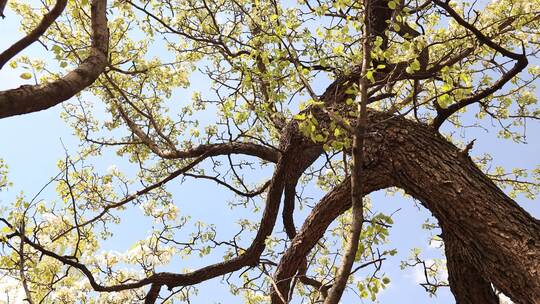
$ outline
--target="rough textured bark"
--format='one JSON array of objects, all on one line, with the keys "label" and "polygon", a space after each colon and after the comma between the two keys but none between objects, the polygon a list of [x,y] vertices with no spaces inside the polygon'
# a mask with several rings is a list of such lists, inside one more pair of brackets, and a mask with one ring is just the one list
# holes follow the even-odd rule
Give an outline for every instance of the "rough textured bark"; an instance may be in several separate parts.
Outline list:
[{"label": "rough textured bark", "polygon": [[[475,43],[459,45],[440,61],[430,62],[429,49],[423,49],[419,55],[421,69],[413,73],[406,72],[410,61],[395,63],[382,62],[386,67],[374,72],[373,88],[386,86],[403,79],[418,81],[437,77],[442,67],[456,65],[474,52],[478,44],[487,45],[496,52],[515,61],[515,65],[490,86],[462,99],[443,109],[434,104],[438,114],[430,127],[400,117],[371,112],[366,125],[370,126],[364,149],[360,149],[365,156],[361,164],[365,182],[361,186],[361,196],[382,188],[397,186],[422,202],[439,221],[446,245],[451,289],[460,304],[497,302],[492,285],[506,294],[517,303],[540,303],[540,222],[533,218],[500,190],[476,167],[466,154],[444,139],[435,131],[446,119],[462,108],[478,102],[501,88],[527,66],[527,56],[505,50],[464,20],[446,1],[425,1],[426,5],[434,3],[446,10],[449,15],[477,38]],[[68,257],[49,251],[41,245],[26,238],[23,233],[15,233],[26,243],[43,254],[81,271],[88,279],[93,289],[100,292],[110,292],[150,286],[145,302],[152,303],[158,298],[161,286],[173,287],[191,285],[248,267],[256,266],[265,248],[265,240],[273,231],[284,191],[283,219],[287,234],[293,241],[280,261],[274,276],[277,290],[271,296],[273,303],[281,303],[283,297],[290,297],[292,277],[297,276],[315,286],[321,283],[305,278],[307,255],[324,233],[332,221],[351,206],[351,181],[347,179],[324,197],[297,233],[293,220],[295,185],[301,175],[322,153],[322,145],[313,143],[301,135],[294,120],[285,126],[280,119],[272,119],[281,132],[279,153],[270,148],[264,149],[256,145],[238,142],[202,146],[184,151],[176,150],[174,146],[164,149],[134,124],[118,105],[120,112],[135,135],[156,155],[165,159],[180,159],[238,153],[257,157],[277,163],[268,191],[265,208],[256,237],[244,253],[232,259],[207,266],[189,273],[158,273],[138,281],[108,286],[101,285],[86,266]],[[0,93],[0,118],[42,110],[68,99],[93,83],[105,69],[107,62],[108,40],[106,13],[106,0],[92,0],[92,44],[89,57],[82,62],[79,67],[62,78],[46,84],[22,87]],[[344,100],[356,97],[346,89],[364,74],[359,67],[352,67],[350,73],[338,76],[322,96],[313,98],[322,100],[328,112],[312,108],[321,126],[329,122],[328,113],[348,113]],[[386,0],[373,0],[376,18],[370,21],[376,35],[383,38],[382,49],[386,49],[389,42],[386,32],[393,13]],[[22,43],[0,55],[0,66],[44,32],[37,32]],[[375,88],[372,96],[364,96],[363,100],[370,102],[386,98],[396,94]],[[420,35],[404,23],[397,34],[403,37]],[[59,15],[66,0],[58,0],[54,13]],[[266,84],[262,82],[262,94],[269,103]],[[258,60],[258,68],[265,74],[265,66]],[[0,0],[0,16],[6,2]]]},{"label": "rough textured bark", "polygon": [[[467,269],[477,270],[469,279],[477,283],[473,286],[485,286],[491,283],[517,303],[540,303],[540,223],[500,190],[492,181],[481,172],[467,155],[442,137],[431,127],[413,122],[401,117],[394,117],[371,112],[369,119],[370,125],[374,126],[366,143],[366,193],[385,187],[398,186],[417,199],[434,214],[443,230],[443,239],[452,245],[446,250],[454,250],[449,256],[458,258],[451,261],[451,268],[455,279],[460,277],[459,271]],[[345,182],[322,199],[312,212],[284,255],[275,273],[275,278],[282,293],[287,294],[291,278],[295,275],[302,259],[313,247],[331,222],[350,206],[349,183]],[[452,290],[458,300],[471,295],[470,287],[451,280]],[[492,301],[486,288],[477,297]],[[279,303],[277,298],[273,297],[273,303]],[[453,265],[464,268],[457,270]]]},{"label": "rough textured bark", "polygon": [[[493,284],[517,303],[540,303],[540,223],[500,190],[493,182],[480,171],[468,156],[429,128],[414,124],[404,119],[396,119],[388,130],[398,136],[398,142],[394,143],[395,151],[388,161],[394,166],[394,176],[397,185],[419,200],[434,214],[443,230],[443,241],[449,234],[456,240],[456,245],[461,247],[460,255],[468,265],[474,265],[481,277]],[[459,293],[459,286],[454,286],[452,292]]]},{"label": "rough textured bark", "polygon": [[107,64],[108,42],[109,37],[107,25],[106,11],[107,5],[106,0],[93,0],[91,5],[92,37],[92,43],[89,56],[74,70],[70,72],[63,77],[48,83],[36,85],[24,85],[18,88],[0,92],[0,119],[11,116],[34,112],[46,109],[56,105],[72,97],[79,92],[93,83],[104,70]]},{"label": "rough textured bark", "polygon": [[444,236],[445,244],[445,253],[447,262],[448,276],[449,283],[457,304],[473,304],[477,303],[494,304],[498,304],[499,300],[492,287],[490,282],[483,278],[474,265],[467,260],[463,245],[449,233]]}]

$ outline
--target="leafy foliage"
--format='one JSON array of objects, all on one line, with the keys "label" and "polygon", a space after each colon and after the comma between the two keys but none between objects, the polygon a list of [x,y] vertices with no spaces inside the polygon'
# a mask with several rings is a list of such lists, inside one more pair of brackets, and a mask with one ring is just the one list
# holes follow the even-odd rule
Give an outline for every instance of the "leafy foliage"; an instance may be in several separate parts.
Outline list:
[{"label": "leafy foliage", "polygon": [[[348,129],[357,115],[357,64],[362,59],[363,5],[353,0],[323,1],[167,0],[151,1],[110,0],[107,7],[109,39],[108,64],[95,83],[64,105],[63,119],[70,124],[81,143],[77,156],[69,156],[58,162],[59,174],[52,180],[58,197],[49,201],[22,194],[9,209],[2,210],[2,252],[0,263],[3,273],[25,283],[34,302],[53,303],[123,303],[143,300],[149,291],[145,279],[176,263],[175,257],[208,256],[230,261],[245,254],[262,224],[254,220],[263,210],[273,181],[272,174],[288,123],[296,122],[303,137],[322,146],[325,153],[300,173],[292,199],[299,205],[302,219],[312,208],[313,197],[320,198],[346,180],[351,165],[347,155],[352,143]],[[530,66],[491,93],[477,99],[513,70],[514,60],[481,39],[434,2],[383,1],[392,12],[383,34],[376,36],[370,55],[374,63],[364,76],[370,81],[370,108],[435,126],[438,117],[450,123],[442,130],[449,134],[491,122],[501,137],[524,143],[526,122],[539,119],[535,84],[540,74],[537,58],[540,43],[539,0],[498,0],[479,7],[465,1],[446,2],[450,8],[501,48],[529,58]],[[24,84],[50,81],[80,65],[90,52],[91,30],[91,4],[86,0],[70,0],[63,15],[39,38],[48,51],[42,58],[19,56],[9,62]],[[396,249],[387,247],[393,216],[371,211],[372,203],[365,203],[365,223],[355,261],[358,267],[348,281],[360,297],[376,301],[378,294],[392,282],[381,269],[385,259],[396,254]],[[214,225],[192,220],[183,210],[168,183],[173,180],[189,185],[191,179],[208,180],[231,191],[228,204],[240,215],[236,220],[237,234],[225,241]],[[304,277],[312,279],[294,284],[293,293],[315,303],[325,295],[335,275],[350,222],[350,213],[342,214],[306,258]],[[284,251],[291,245],[291,237],[279,231],[264,240],[265,247],[256,265],[240,273],[240,279],[231,279],[232,270],[223,276],[233,295],[241,295],[247,303],[267,303],[274,283],[272,276]],[[500,187],[510,189],[510,196],[534,199],[539,190],[538,170],[492,168],[486,156],[475,161]],[[151,228],[125,252],[104,250],[101,244],[115,237],[114,229],[125,220],[123,212],[139,208]],[[438,287],[447,285],[441,277],[445,262],[439,259],[426,264],[415,249],[403,266],[426,265],[426,291],[434,293]],[[51,1],[37,9],[20,1],[9,1],[10,9],[23,19],[22,28],[27,33],[36,27]],[[162,291],[163,302],[186,301],[198,290],[189,283]],[[346,94],[344,110],[337,110],[321,99],[337,93],[323,88],[340,80]],[[113,153],[126,164],[126,173],[115,167],[100,171],[94,163]],[[98,294],[87,273],[69,262],[84,266],[100,286],[114,286]],[[0,161],[0,192],[8,187],[6,164]],[[336,114],[331,121],[321,120],[317,109]]]}]

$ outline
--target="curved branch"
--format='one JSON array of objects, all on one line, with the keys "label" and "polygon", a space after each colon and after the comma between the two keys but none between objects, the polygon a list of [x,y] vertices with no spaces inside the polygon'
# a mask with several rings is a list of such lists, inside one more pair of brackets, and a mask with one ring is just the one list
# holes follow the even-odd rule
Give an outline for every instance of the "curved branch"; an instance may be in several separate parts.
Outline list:
[{"label": "curved branch", "polygon": [[270,184],[270,181],[265,182],[262,186],[257,189],[250,191],[244,191],[240,190],[226,182],[218,178],[218,177],[199,174],[186,173],[183,175],[187,176],[192,177],[196,179],[206,179],[211,180],[217,183],[218,184],[223,186],[234,192],[236,194],[244,197],[251,198],[257,196],[261,194],[267,189]]},{"label": "curved branch", "polygon": [[[192,285],[235,271],[247,266],[256,266],[265,247],[266,238],[272,233],[275,224],[284,187],[286,182],[292,176],[298,176],[315,161],[322,152],[322,147],[311,142],[298,135],[297,125],[292,123],[284,135],[286,139],[280,147],[284,152],[284,156],[279,159],[270,184],[266,200],[266,204],[257,233],[251,245],[240,255],[231,259],[210,265],[188,273],[172,273],[166,272],[156,273],[143,279],[127,283],[106,286],[99,283],[89,268],[72,257],[62,255],[47,249],[38,243],[30,240],[19,232],[8,222],[4,219],[0,218],[13,232],[8,238],[16,236],[20,237],[29,245],[42,254],[53,258],[66,265],[72,266],[80,271],[85,275],[93,289],[98,292],[112,292],[139,288],[152,283],[150,300],[158,296],[158,287],[166,286],[170,289],[174,287]],[[207,151],[203,158],[210,155],[211,151]]]},{"label": "curved branch", "polygon": [[103,208],[100,213],[88,220],[84,222],[74,226],[58,235],[53,240],[57,239],[76,229],[79,229],[95,222],[102,218],[106,214],[111,210],[121,207],[141,196],[150,192],[155,189],[159,188],[163,186],[170,181],[181,175],[186,173],[208,157],[205,153],[187,165],[173,172],[163,179],[140,190],[132,194],[127,196],[123,199],[117,202],[108,205]]},{"label": "curved branch", "polygon": [[478,39],[482,43],[486,44],[491,48],[499,52],[504,56],[516,60],[518,60],[524,56],[524,55],[517,53],[512,52],[506,49],[500,45],[496,43],[486,36],[479,30],[473,25],[464,20],[448,3],[448,1],[433,0],[432,2],[438,6],[442,8],[449,13],[452,18],[459,24],[474,34]]},{"label": "curved branch", "polygon": [[285,230],[288,238],[292,240],[296,235],[296,227],[294,223],[294,215],[295,203],[296,189],[297,181],[293,182],[288,182],[285,187],[284,198],[284,206],[282,212],[282,219]]},{"label": "curved branch", "polygon": [[39,39],[45,32],[50,26],[60,15],[65,9],[68,0],[57,0],[53,8],[48,13],[44,15],[40,23],[27,35],[12,45],[7,49],[4,52],[0,53],[0,69],[12,58],[27,47]]},{"label": "curved branch", "polygon": [[457,112],[461,109],[469,105],[479,102],[483,99],[489,96],[499,90],[507,83],[511,80],[519,73],[528,65],[528,61],[526,56],[521,57],[509,71],[505,73],[491,86],[479,92],[470,96],[464,98],[451,105],[446,108],[438,108],[438,114],[433,121],[432,124],[435,129],[439,129],[442,124],[453,114]]},{"label": "curved branch", "polygon": [[[289,294],[290,285],[291,281],[301,266],[305,258],[318,241],[324,234],[329,225],[341,214],[351,207],[351,193],[350,178],[348,178],[331,191],[325,195],[312,211],[282,257],[273,278],[278,284],[281,294]],[[364,172],[365,176],[365,182],[362,186],[362,191],[364,195],[380,189],[392,186],[393,184],[389,176],[387,169],[380,167],[375,168],[366,168]],[[272,293],[272,303],[281,303],[275,293]]]},{"label": "curved branch", "polygon": [[[179,150],[173,146],[169,149],[163,149],[139,127],[129,116],[117,100],[117,98],[109,88],[105,87],[117,108],[120,115],[134,134],[137,137],[155,154],[165,159],[182,159],[196,157],[203,155],[210,156],[237,154],[241,154],[258,157],[266,161],[277,163],[280,155],[279,150],[269,148],[269,147],[246,142],[235,142],[211,144],[203,144],[191,149]],[[126,102],[130,103],[129,99],[121,88],[106,74],[104,74],[105,78],[122,97]]]},{"label": "curved branch", "polygon": [[106,10],[107,4],[106,0],[92,0],[91,7],[91,12],[92,42],[89,55],[77,68],[61,78],[48,83],[36,85],[24,85],[18,88],[0,92],[0,119],[7,117],[39,111],[52,107],[70,98],[92,84],[105,69],[107,63],[108,43],[109,35],[107,25]]},{"label": "curved branch", "polygon": [[[392,186],[400,187],[430,210],[443,230],[443,241],[451,234],[458,240],[463,253],[459,255],[469,265],[473,265],[485,282],[491,283],[514,301],[520,303],[537,303],[540,299],[540,283],[537,279],[540,259],[540,221],[530,215],[504,193],[461,151],[429,127],[397,116],[389,118],[384,114],[371,112],[369,118],[372,127],[365,155],[374,165],[364,171],[366,175],[366,184],[363,189],[364,193]],[[281,294],[288,294],[291,280],[296,274],[304,258],[316,244],[332,221],[350,206],[350,185],[347,179],[323,198],[313,210],[281,259],[274,276]],[[272,303],[280,303],[276,296],[272,295]]]},{"label": "curved branch", "polygon": [[389,121],[384,131],[401,134],[393,137],[398,140],[389,147],[394,153],[389,159],[394,167],[393,178],[397,181],[396,185],[421,202],[435,217],[443,231],[442,239],[446,242],[447,237],[453,236],[458,240],[463,253],[459,255],[466,261],[466,265],[474,265],[480,277],[492,284],[517,303],[535,303],[540,301],[540,281],[532,278],[538,278],[538,266],[540,262],[540,251],[537,246],[540,242],[540,221],[534,218],[503,192],[483,173],[465,153],[426,126],[415,124],[405,119],[394,119]]}]

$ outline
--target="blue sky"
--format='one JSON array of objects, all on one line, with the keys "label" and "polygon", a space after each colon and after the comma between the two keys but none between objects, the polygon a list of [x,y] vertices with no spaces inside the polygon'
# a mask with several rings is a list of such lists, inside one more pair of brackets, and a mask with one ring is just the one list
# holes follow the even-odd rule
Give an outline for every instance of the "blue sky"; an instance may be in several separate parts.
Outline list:
[{"label": "blue sky", "polygon": [[[22,192],[28,197],[32,197],[57,171],[56,162],[65,156],[64,146],[71,152],[76,152],[78,143],[72,134],[71,128],[60,119],[61,106],[57,106],[49,110],[0,120],[0,157],[6,161],[10,168],[9,178],[15,185],[0,197],[0,205],[8,206],[15,196]],[[371,195],[375,208],[389,213],[399,209],[394,218],[395,224],[391,231],[390,246],[398,248],[398,255],[386,261],[384,271],[393,279],[390,287],[381,293],[380,303],[455,303],[448,290],[441,291],[437,298],[429,298],[418,284],[418,270],[410,269],[403,271],[399,269],[400,261],[405,259],[409,254],[409,249],[415,247],[423,248],[426,258],[435,257],[439,255],[437,250],[428,246],[429,234],[419,227],[430,214],[425,209],[416,207],[413,201],[399,196],[386,196],[383,190]],[[223,227],[223,234],[233,233],[237,227],[231,223],[231,211],[226,202],[227,192],[208,182],[188,181],[180,187],[174,187],[173,193],[182,213],[189,214],[195,219],[201,219],[208,223],[214,223],[219,227]],[[497,138],[495,129],[486,132],[479,129],[469,130],[463,141],[467,142],[476,137],[476,142],[472,154],[477,155],[490,152],[496,164],[509,168],[519,167],[532,169],[538,164],[540,149],[540,123],[528,122],[528,144],[518,144]],[[129,209],[123,217],[122,225],[115,230],[115,236],[104,244],[103,250],[126,251],[139,235],[149,229],[150,222],[142,220],[142,213],[137,207]],[[201,285],[200,295],[195,298],[194,303],[234,303],[241,302],[228,294],[228,288],[220,283],[220,279],[215,279]],[[23,83],[19,76],[21,70],[13,70],[7,66],[0,73],[0,89],[14,88]],[[104,170],[112,164],[133,174],[132,168],[126,163],[111,155],[106,155],[96,163],[97,170]],[[211,256],[204,259],[195,258],[176,262],[183,267],[192,268],[217,261],[218,257]],[[540,200],[531,201],[521,197],[517,201],[535,217],[540,218]],[[19,22],[8,10],[6,19],[0,21],[3,30],[14,34]],[[4,34],[0,44],[0,49],[4,49],[19,36]],[[37,43],[23,53],[29,55],[43,53],[43,47]],[[54,198],[52,194],[48,193],[47,201]],[[210,288],[217,291],[206,292]],[[354,297],[347,297],[353,302]]]}]

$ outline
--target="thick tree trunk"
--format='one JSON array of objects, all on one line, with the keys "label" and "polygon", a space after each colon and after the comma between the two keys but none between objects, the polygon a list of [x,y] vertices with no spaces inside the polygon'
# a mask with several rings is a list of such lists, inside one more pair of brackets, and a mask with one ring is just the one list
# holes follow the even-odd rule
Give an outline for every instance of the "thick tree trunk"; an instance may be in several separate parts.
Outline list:
[{"label": "thick tree trunk", "polygon": [[[468,156],[429,127],[400,117],[389,117],[372,111],[369,118],[370,131],[367,141],[365,164],[368,184],[364,190],[368,192],[384,187],[395,186],[400,187],[418,200],[433,213],[442,229],[447,253],[451,288],[459,304],[478,303],[497,303],[491,288],[491,283],[517,303],[540,303],[540,223],[500,190],[493,182],[480,171]],[[347,180],[321,200],[309,216],[280,262],[275,274],[280,289],[287,294],[290,278],[295,275],[301,260],[322,236],[333,219],[350,207],[349,181]],[[274,303],[280,303],[273,297]]]},{"label": "thick tree trunk", "polygon": [[448,273],[448,279],[457,304],[472,304],[476,303],[495,304],[499,304],[498,296],[495,293],[490,282],[483,278],[475,266],[467,258],[466,250],[454,236],[450,233],[444,234],[444,241]]},{"label": "thick tree trunk", "polygon": [[[386,133],[397,134],[394,153],[390,154],[388,159],[392,164],[397,185],[422,202],[436,217],[443,231],[443,240],[447,240],[462,262],[463,268],[474,267],[478,272],[478,276],[493,284],[517,303],[540,303],[540,223],[500,190],[493,182],[480,171],[465,152],[461,151],[430,129],[403,119],[389,120],[390,127],[386,129]],[[460,293],[470,293],[464,284],[453,284],[452,290],[461,301]],[[453,261],[450,267],[461,267]],[[463,301],[463,303],[479,303],[474,301]],[[455,275],[456,269],[450,269]],[[473,273],[470,280],[477,274]]]}]

